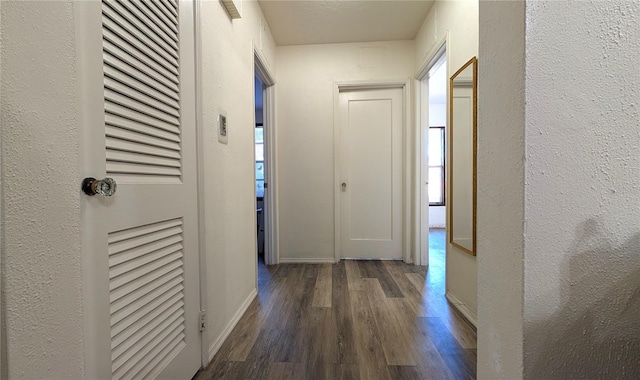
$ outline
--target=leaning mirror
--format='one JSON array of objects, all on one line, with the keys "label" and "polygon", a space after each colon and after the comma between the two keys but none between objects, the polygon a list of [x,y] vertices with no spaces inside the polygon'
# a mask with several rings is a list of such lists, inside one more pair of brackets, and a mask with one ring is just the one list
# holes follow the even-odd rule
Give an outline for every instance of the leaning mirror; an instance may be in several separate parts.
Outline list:
[{"label": "leaning mirror", "polygon": [[477,127],[477,60],[474,56],[456,72],[450,79],[450,101],[449,126],[450,130],[449,143],[450,176],[449,197],[449,240],[451,244],[472,255],[476,255],[476,161]]}]

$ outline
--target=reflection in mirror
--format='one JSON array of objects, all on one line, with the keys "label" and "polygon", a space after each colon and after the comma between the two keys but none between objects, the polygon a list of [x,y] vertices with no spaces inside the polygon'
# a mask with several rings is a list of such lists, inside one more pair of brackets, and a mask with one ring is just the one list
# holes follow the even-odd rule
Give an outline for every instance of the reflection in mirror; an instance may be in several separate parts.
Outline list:
[{"label": "reflection in mirror", "polygon": [[476,253],[475,241],[476,229],[476,162],[477,126],[476,116],[477,104],[477,59],[474,57],[464,65],[450,78],[450,111],[449,115],[450,135],[449,141],[450,165],[449,239],[451,244],[473,255]]}]

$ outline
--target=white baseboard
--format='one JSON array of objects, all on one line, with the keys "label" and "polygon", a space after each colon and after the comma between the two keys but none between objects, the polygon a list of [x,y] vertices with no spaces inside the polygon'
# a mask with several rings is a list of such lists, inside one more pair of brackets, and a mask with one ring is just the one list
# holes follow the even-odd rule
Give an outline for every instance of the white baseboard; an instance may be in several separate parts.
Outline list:
[{"label": "white baseboard", "polygon": [[471,310],[461,301],[451,293],[447,292],[445,296],[450,303],[475,327],[477,328],[477,315]]},{"label": "white baseboard", "polygon": [[284,258],[280,257],[279,263],[314,263],[312,264],[321,263],[335,263],[335,259],[333,258]]},{"label": "white baseboard", "polygon": [[254,288],[246,299],[242,304],[239,309],[223,330],[222,332],[209,348],[208,352],[209,356],[209,362],[211,362],[213,358],[239,321],[257,295],[257,289]]}]

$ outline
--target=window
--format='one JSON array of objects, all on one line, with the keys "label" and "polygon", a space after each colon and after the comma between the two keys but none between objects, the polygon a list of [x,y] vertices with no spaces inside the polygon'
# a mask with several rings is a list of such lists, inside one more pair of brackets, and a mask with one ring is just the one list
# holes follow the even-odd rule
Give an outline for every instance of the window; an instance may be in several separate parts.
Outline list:
[{"label": "window", "polygon": [[429,129],[429,138],[428,142],[429,154],[428,160],[429,160],[428,184],[429,202],[429,206],[445,206],[445,143],[444,126],[431,126]]},{"label": "window", "polygon": [[256,124],[255,133],[255,152],[256,162],[255,164],[256,170],[255,174],[256,178],[256,194],[257,198],[264,198],[264,137],[264,130],[262,124]]}]

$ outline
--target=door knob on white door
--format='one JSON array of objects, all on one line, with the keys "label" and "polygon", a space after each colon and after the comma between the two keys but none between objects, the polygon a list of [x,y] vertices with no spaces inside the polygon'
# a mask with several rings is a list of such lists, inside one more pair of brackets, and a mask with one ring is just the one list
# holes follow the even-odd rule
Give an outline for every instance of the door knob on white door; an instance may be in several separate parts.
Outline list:
[{"label": "door knob on white door", "polygon": [[342,191],[346,191],[346,188],[347,186],[345,182],[344,181],[341,185]]},{"label": "door knob on white door", "polygon": [[116,181],[112,178],[107,177],[102,180],[97,180],[91,177],[86,177],[82,182],[82,191],[86,194],[90,196],[96,195],[96,194],[104,196],[109,197],[115,194],[117,187]]}]

